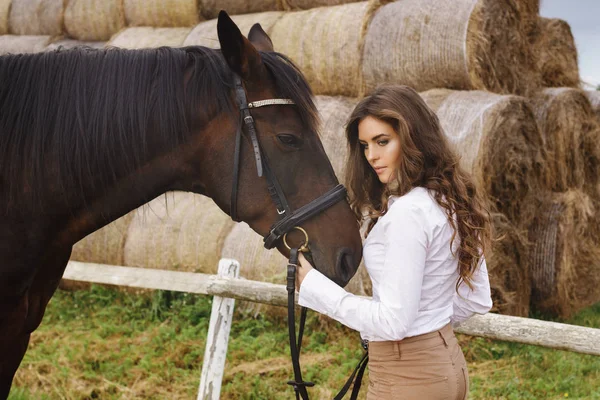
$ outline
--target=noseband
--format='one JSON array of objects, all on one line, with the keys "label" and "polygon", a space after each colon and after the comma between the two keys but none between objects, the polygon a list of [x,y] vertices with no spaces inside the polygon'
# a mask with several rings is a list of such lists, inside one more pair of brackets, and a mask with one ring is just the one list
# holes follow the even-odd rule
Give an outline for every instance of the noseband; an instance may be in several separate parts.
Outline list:
[{"label": "noseband", "polygon": [[[269,193],[274,203],[280,219],[272,225],[270,231],[264,238],[264,246],[268,249],[275,247],[277,241],[283,237],[284,244],[290,251],[290,260],[287,271],[288,313],[288,323],[291,355],[295,379],[287,383],[294,387],[296,399],[308,400],[308,394],[306,388],[315,384],[303,381],[300,369],[299,359],[303,330],[306,317],[306,308],[302,308],[298,338],[296,342],[294,310],[295,306],[295,285],[296,269],[298,262],[298,251],[308,251],[308,234],[299,226],[304,222],[346,198],[346,190],[344,186],[339,184],[322,195],[296,210],[292,211],[284,193],[275,175],[269,165],[268,159],[261,149],[252,115],[249,109],[275,105],[295,105],[291,99],[269,99],[248,103],[246,93],[240,77],[235,74],[235,91],[242,121],[236,132],[230,215],[233,220],[238,221],[237,208],[242,133],[244,126],[251,141],[256,163],[257,171],[259,177],[265,176]],[[286,235],[294,228],[304,233],[305,240],[300,248],[292,248],[287,244]],[[347,391],[356,374],[361,378],[366,364],[365,355],[346,384],[334,400],[340,400]],[[356,399],[360,385],[358,377],[352,395],[352,399]]]}]

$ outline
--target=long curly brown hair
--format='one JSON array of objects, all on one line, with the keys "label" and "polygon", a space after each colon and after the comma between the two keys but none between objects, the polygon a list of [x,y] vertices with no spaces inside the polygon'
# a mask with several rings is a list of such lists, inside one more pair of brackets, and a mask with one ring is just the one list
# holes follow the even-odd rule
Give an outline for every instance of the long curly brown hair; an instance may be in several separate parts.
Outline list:
[{"label": "long curly brown hair", "polygon": [[[347,170],[347,185],[350,197],[350,205],[360,224],[369,220],[367,235],[380,216],[386,213],[389,195],[402,196],[415,187],[422,187],[430,190],[434,195],[435,201],[443,208],[454,231],[450,245],[451,251],[457,236],[460,241],[457,251],[459,279],[456,287],[463,281],[472,288],[472,276],[489,246],[492,234],[490,215],[485,201],[470,175],[459,166],[459,158],[450,147],[436,115],[412,88],[400,85],[386,85],[378,88],[372,94],[360,101],[350,116],[346,129],[349,151]],[[358,140],[358,125],[368,115],[389,124],[400,137],[400,164],[395,177],[387,184],[381,183],[364,155],[364,151]]]}]

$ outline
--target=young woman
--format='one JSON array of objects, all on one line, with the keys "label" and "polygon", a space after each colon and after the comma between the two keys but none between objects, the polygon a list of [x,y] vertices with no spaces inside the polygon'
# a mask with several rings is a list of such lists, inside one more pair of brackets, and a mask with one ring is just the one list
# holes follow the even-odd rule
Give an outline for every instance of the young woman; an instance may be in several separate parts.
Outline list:
[{"label": "young woman", "polygon": [[492,305],[488,275],[483,255],[487,249],[490,238],[490,220],[483,201],[472,180],[460,167],[458,158],[449,147],[436,116],[415,91],[405,86],[389,85],[380,88],[359,103],[350,117],[346,130],[350,151],[347,173],[351,205],[359,222],[369,221],[363,254],[366,268],[372,281],[373,299],[361,298],[345,291],[316,270],[301,256],[298,270],[299,304],[327,315],[360,332],[362,338],[369,342],[369,379],[368,400],[402,399],[467,399],[469,383],[466,363],[451,324],[467,319],[474,313],[486,313]]}]

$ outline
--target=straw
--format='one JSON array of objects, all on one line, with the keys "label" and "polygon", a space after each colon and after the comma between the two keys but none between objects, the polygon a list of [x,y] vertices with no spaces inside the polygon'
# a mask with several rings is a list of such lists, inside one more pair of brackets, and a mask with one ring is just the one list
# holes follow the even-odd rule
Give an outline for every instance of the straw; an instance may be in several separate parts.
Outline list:
[{"label": "straw", "polygon": [[125,26],[125,18],[122,0],[69,0],[66,9],[64,18],[66,31],[71,38],[84,41],[106,41],[110,39],[112,35],[116,33]]},{"label": "straw", "polygon": [[537,200],[539,211],[530,231],[530,238],[533,244],[531,255],[532,297],[532,308],[539,313],[548,314],[555,317],[568,318],[582,309],[600,301],[600,249],[598,237],[598,207],[589,197],[579,190],[569,190],[562,193],[544,192]]},{"label": "straw", "polygon": [[230,217],[221,211],[210,198],[185,192],[173,192],[152,201],[142,210],[136,212],[128,230],[128,237],[124,247],[124,259],[125,265],[147,268],[169,269],[189,272],[216,273],[225,237],[231,230],[234,224]]},{"label": "straw", "polygon": [[9,34],[9,14],[12,0],[0,0],[0,35]]},{"label": "straw", "polygon": [[31,53],[42,52],[52,41],[52,36],[18,35],[0,35],[0,54],[8,54]]},{"label": "straw", "polygon": [[9,19],[9,28],[11,33],[22,35],[58,35],[62,33],[63,20],[64,14],[64,0],[12,0]]},{"label": "straw", "polygon": [[[198,45],[213,48],[220,48],[217,32],[217,20],[213,19],[208,21],[202,22],[195,27],[184,41],[184,46]],[[247,36],[252,26],[256,23],[260,23],[264,31],[269,35],[275,22],[283,16],[284,12],[264,12],[264,13],[240,15],[232,15],[231,17],[241,31],[243,35]],[[275,50],[278,51],[277,47]]]},{"label": "straw", "polygon": [[578,55],[574,39],[569,24],[565,21],[558,19],[538,18],[538,29],[531,39],[533,48],[538,56],[537,64],[542,76],[544,86],[551,87],[579,87],[580,83],[580,79],[578,65]]},{"label": "straw", "polygon": [[224,10],[231,16],[236,15],[265,12],[270,11],[282,11],[286,9],[283,4],[285,0],[254,0],[250,1],[246,0],[199,0],[199,5],[201,12],[205,19],[209,20],[217,17],[220,10]]},{"label": "straw", "polygon": [[300,68],[310,84],[315,94],[358,96],[362,89],[361,63],[366,29],[371,18],[379,6],[379,2],[358,2],[344,5],[287,13],[275,24],[270,35],[276,50],[290,57]]},{"label": "straw", "polygon": [[126,21],[128,26],[175,27],[191,27],[197,24],[201,19],[197,0],[123,0]]},{"label": "straw", "polygon": [[133,27],[124,29],[113,36],[111,40],[106,45],[130,49],[153,48],[164,46],[175,47],[182,47],[184,41],[190,32],[192,28],[164,28],[142,27]]},{"label": "straw", "polygon": [[570,88],[546,88],[532,99],[537,120],[544,139],[548,170],[546,185],[547,189],[559,192],[563,192],[571,188],[582,189],[589,193],[593,192],[599,181],[600,164],[599,133],[596,119],[591,104],[583,91]]}]

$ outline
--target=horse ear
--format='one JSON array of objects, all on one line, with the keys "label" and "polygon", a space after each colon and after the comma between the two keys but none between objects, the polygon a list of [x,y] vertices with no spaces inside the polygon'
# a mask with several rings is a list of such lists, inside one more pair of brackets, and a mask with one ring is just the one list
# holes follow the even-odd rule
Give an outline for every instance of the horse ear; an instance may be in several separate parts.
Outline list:
[{"label": "horse ear", "polygon": [[229,67],[240,76],[243,80],[251,80],[259,78],[264,68],[260,55],[252,43],[242,35],[240,30],[225,11],[221,10],[218,16],[217,30],[222,53]]},{"label": "horse ear", "polygon": [[270,52],[274,52],[273,44],[270,38],[259,23],[255,23],[251,28],[249,32],[248,38],[250,41],[258,51]]}]

